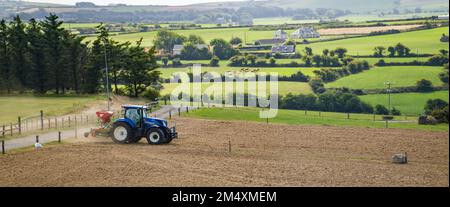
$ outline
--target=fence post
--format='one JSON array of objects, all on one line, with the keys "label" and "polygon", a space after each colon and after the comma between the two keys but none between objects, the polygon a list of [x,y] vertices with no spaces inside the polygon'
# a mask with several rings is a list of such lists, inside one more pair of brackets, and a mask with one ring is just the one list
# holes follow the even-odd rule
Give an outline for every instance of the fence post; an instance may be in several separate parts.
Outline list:
[{"label": "fence post", "polygon": [[70,129],[71,125],[71,117],[69,115],[68,120],[68,126]]},{"label": "fence post", "polygon": [[41,124],[41,130],[44,130],[44,124],[43,121],[44,123],[43,118],[43,110],[40,110],[40,114]]},{"label": "fence post", "polygon": [[321,117],[321,111],[319,111],[319,117]]},{"label": "fence post", "polygon": [[181,108],[178,108],[178,115],[181,116]]},{"label": "fence post", "polygon": [[62,128],[64,128],[64,117],[62,117]]},{"label": "fence post", "polygon": [[373,122],[375,122],[376,118],[375,112],[373,115]]},{"label": "fence post", "polygon": [[171,110],[169,110],[169,119],[171,119],[172,115],[171,114]]},{"label": "fence post", "polygon": [[78,136],[77,123],[77,119],[75,115],[74,119],[75,117],[75,138],[79,138],[78,137],[77,134]]},{"label": "fence post", "polygon": [[51,129],[51,121],[49,117],[48,120],[48,129]]},{"label": "fence post", "polygon": [[350,113],[347,113],[347,119],[350,119]]},{"label": "fence post", "polygon": [[58,143],[61,143],[61,131],[59,131],[58,134]]},{"label": "fence post", "polygon": [[18,127],[19,133],[20,135],[22,131],[21,126],[21,118],[19,115],[18,120]]},{"label": "fence post", "polygon": [[5,132],[6,128],[4,124],[2,127],[2,137],[5,137]]},{"label": "fence post", "polygon": [[58,127],[57,122],[57,118],[55,118],[55,128],[57,128]]},{"label": "fence post", "polygon": [[36,143],[39,143],[39,135],[36,135]]},{"label": "fence post", "polygon": [[14,124],[10,123],[10,135],[13,136],[13,125]]},{"label": "fence post", "polygon": [[307,110],[304,111],[305,115],[307,115]]},{"label": "fence post", "polygon": [[89,124],[89,117],[90,116],[86,115],[86,123]]},{"label": "fence post", "polygon": [[187,105],[186,108],[186,112],[189,113],[189,109]]},{"label": "fence post", "polygon": [[2,142],[2,154],[3,154],[7,153],[5,151],[5,141],[4,140],[0,141]]}]

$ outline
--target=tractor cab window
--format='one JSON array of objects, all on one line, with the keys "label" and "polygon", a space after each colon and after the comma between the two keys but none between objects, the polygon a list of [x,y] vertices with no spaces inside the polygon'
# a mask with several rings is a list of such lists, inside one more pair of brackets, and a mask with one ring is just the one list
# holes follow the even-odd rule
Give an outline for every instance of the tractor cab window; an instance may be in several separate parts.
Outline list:
[{"label": "tractor cab window", "polygon": [[138,124],[140,122],[141,116],[141,110],[139,109],[127,109],[125,115],[125,117],[131,120],[135,123]]}]

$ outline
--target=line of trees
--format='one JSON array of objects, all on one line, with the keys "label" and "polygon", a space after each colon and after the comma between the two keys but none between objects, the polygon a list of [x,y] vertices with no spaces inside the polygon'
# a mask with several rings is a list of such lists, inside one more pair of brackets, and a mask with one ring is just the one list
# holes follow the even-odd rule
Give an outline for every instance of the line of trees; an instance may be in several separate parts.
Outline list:
[{"label": "line of trees", "polygon": [[109,75],[117,93],[120,85],[125,85],[125,93],[131,96],[138,96],[150,86],[159,87],[159,72],[156,71],[157,65],[154,55],[154,49],[147,50],[140,45],[142,38],[134,47],[128,42],[119,44],[110,38],[108,30],[102,25],[97,26],[99,37],[91,43],[83,41],[83,37],[74,35],[67,30],[61,27],[62,23],[56,15],[51,14],[39,22],[33,19],[29,20],[28,24],[23,22],[18,15],[9,24],[4,20],[0,21],[0,93],[26,92],[30,91],[41,94],[52,92],[56,94],[64,94],[69,92],[94,94],[105,88],[105,51],[109,67]]}]

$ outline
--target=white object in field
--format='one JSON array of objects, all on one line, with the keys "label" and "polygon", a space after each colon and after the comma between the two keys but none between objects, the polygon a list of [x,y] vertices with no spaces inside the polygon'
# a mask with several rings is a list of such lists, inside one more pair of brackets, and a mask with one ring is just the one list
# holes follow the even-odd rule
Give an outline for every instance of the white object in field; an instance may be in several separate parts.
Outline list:
[{"label": "white object in field", "polygon": [[38,150],[42,148],[44,146],[38,142],[36,144],[35,142],[35,146],[34,144],[36,150]]},{"label": "white object in field", "polygon": [[408,161],[406,152],[405,154],[397,154],[393,155],[392,160],[393,163],[398,164],[406,164]]}]

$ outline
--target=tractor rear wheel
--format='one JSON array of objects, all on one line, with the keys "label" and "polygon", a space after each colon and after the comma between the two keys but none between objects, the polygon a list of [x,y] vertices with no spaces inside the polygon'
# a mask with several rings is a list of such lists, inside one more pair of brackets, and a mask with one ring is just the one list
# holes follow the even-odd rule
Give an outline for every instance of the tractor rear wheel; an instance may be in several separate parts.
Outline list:
[{"label": "tractor rear wheel", "polygon": [[130,127],[128,124],[119,122],[119,123],[114,124],[112,131],[112,135],[111,136],[113,141],[117,143],[122,143],[120,144],[128,143],[132,138],[133,137],[131,128]]},{"label": "tractor rear wheel", "polygon": [[148,143],[154,145],[162,144],[167,143],[167,139],[164,133],[161,129],[157,128],[151,128],[147,134],[146,138]]}]

